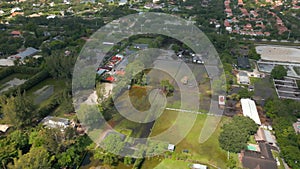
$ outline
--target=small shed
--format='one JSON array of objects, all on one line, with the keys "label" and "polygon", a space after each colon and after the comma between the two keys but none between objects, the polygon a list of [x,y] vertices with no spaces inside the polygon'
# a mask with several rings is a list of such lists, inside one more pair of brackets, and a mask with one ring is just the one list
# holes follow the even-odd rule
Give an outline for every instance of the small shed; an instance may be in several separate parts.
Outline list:
[{"label": "small shed", "polygon": [[175,149],[175,145],[173,144],[168,144],[168,151],[169,151],[173,152]]},{"label": "small shed", "polygon": [[206,165],[198,164],[193,164],[192,167],[192,169],[207,169],[207,166]]},{"label": "small shed", "polygon": [[0,125],[0,132],[5,133],[6,133],[6,132],[9,128],[11,126],[4,124],[5,125],[1,124]]}]

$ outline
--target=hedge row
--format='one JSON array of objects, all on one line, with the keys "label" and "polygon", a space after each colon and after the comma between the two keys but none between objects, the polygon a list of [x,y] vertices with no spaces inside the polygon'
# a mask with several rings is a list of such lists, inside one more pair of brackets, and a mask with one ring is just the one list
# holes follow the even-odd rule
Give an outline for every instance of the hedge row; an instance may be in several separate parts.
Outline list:
[{"label": "hedge row", "polygon": [[11,66],[13,67],[8,67],[3,69],[3,70],[0,71],[0,79],[3,79],[8,76],[14,73],[29,74],[36,74],[42,70],[39,68],[30,67],[22,66]]},{"label": "hedge row", "polygon": [[7,67],[9,68],[5,68],[0,71],[0,79],[3,79],[8,76],[14,73],[14,67]]},{"label": "hedge row", "polygon": [[22,66],[15,66],[14,69],[14,73],[29,74],[36,74],[41,71],[41,68],[30,67]]}]

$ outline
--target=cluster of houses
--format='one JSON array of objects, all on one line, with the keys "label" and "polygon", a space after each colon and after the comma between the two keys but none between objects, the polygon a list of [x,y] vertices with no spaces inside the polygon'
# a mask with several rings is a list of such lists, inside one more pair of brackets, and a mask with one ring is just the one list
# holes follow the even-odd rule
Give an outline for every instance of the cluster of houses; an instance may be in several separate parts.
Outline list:
[{"label": "cluster of houses", "polygon": [[[128,58],[121,54],[117,54],[113,56],[109,59],[109,61],[104,65],[102,65],[97,68],[97,75],[101,77],[101,80],[108,82],[113,82],[117,81],[117,76],[121,76],[125,75],[125,69],[128,63]],[[133,44],[132,47],[136,50],[142,50],[147,49],[149,45],[147,44]],[[136,51],[126,48],[124,52],[128,56],[136,52]],[[108,42],[104,42],[109,45],[113,45]]]},{"label": "cluster of houses", "polygon": [[127,62],[128,63],[127,59],[125,59],[123,55],[119,54],[115,55],[116,56],[111,57],[107,64],[103,66],[100,66],[97,70],[97,75],[101,76],[103,81],[104,80],[109,82],[113,82],[117,79],[113,76],[116,75],[123,75],[125,74],[125,70],[121,68],[120,67],[117,71],[116,69],[117,67],[120,63],[124,63],[123,64]]},{"label": "cluster of houses", "polygon": [[[256,144],[248,144],[247,149],[243,150],[239,154],[239,158],[244,168],[253,169],[277,169],[279,165],[281,165],[278,158],[273,156],[272,150],[278,152],[279,149],[276,143],[276,139],[272,132],[273,129],[272,126],[263,124],[261,121],[256,105],[254,101],[248,98],[244,98],[240,99],[242,111],[243,116],[248,117],[254,121],[259,127],[254,137]],[[219,96],[219,106],[225,107],[225,96]],[[298,132],[300,129],[300,120],[297,124]]]},{"label": "cluster of houses", "polygon": [[[279,165],[281,165],[278,158],[274,157],[272,151],[278,152],[279,150],[277,145],[275,136],[272,133],[273,128],[269,125],[266,125],[262,123],[254,101],[248,98],[244,98],[240,99],[242,111],[243,116],[248,117],[254,121],[259,127],[254,137],[256,144],[252,143],[248,145],[246,150],[242,150],[240,154],[239,153],[239,158],[243,166],[244,167],[250,169],[277,169]],[[226,98],[219,97],[219,105],[225,105],[224,100]]]},{"label": "cluster of houses", "polygon": [[279,161],[278,157],[274,157],[272,151],[278,152],[279,150],[277,144],[276,146],[276,141],[275,136],[271,133],[272,129],[272,127],[271,126],[267,126],[261,125],[258,130],[256,134],[254,134],[254,139],[256,143],[257,144],[250,144],[248,145],[246,150],[242,150],[240,154],[239,153],[239,158],[242,163],[243,167],[251,169],[258,169],[256,168],[265,169],[276,169],[281,165]]},{"label": "cluster of houses", "polygon": [[[230,0],[225,0],[224,3],[225,8],[224,11],[227,17],[224,21],[224,24],[225,28],[228,32],[242,35],[259,36],[270,36],[270,32],[266,31],[265,30],[266,26],[264,24],[264,19],[260,17],[257,11],[257,9],[248,11],[244,6],[243,0],[238,0],[237,8],[239,8],[241,15],[234,14],[230,6]],[[276,26],[278,30],[278,33],[281,34],[287,31],[288,31],[287,27],[285,26],[280,17],[278,17],[275,13],[268,11],[268,13],[272,15],[272,18],[276,18]],[[249,22],[244,25],[240,25],[239,23],[240,21],[244,21]]]}]

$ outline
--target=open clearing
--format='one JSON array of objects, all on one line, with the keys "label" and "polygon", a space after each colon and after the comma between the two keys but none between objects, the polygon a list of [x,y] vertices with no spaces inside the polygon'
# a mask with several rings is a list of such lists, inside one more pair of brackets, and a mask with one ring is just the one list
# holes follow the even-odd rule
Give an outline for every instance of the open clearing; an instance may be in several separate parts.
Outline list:
[{"label": "open clearing", "polygon": [[[201,144],[198,142],[201,130],[207,116],[205,113],[198,115],[195,123],[192,129],[182,141],[176,146],[175,151],[177,153],[182,153],[183,150],[188,150],[191,156],[190,155],[189,159],[197,161],[200,163],[212,166],[216,166],[222,168],[226,168],[227,152],[221,149],[219,145],[218,139],[221,129],[222,124],[230,120],[228,117],[222,117],[222,119],[215,131],[207,141]],[[150,136],[155,136],[169,128],[173,124],[177,117],[176,112],[172,111],[165,111],[157,120],[155,123]]]},{"label": "open clearing", "polygon": [[261,54],[261,59],[264,60],[272,61],[287,62],[293,62],[300,63],[300,49],[298,49],[294,47],[276,46],[268,45],[265,45],[261,46],[257,46],[256,49],[257,53]]},{"label": "open clearing", "polygon": [[168,159],[164,159],[161,163],[154,168],[155,169],[172,169],[176,168],[181,169],[190,169],[190,167],[189,166],[193,163],[183,161]]},{"label": "open clearing", "polygon": [[25,83],[26,80],[22,79],[15,78],[9,81],[2,85],[5,86],[1,89],[0,93],[1,93],[8,90],[13,87],[18,86],[24,83]]}]

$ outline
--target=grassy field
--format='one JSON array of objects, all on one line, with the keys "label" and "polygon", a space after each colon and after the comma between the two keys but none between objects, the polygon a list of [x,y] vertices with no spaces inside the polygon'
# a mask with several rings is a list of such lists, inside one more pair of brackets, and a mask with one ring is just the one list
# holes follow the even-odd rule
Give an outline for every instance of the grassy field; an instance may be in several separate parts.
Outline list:
[{"label": "grassy field", "polygon": [[193,163],[183,161],[168,159],[164,159],[161,163],[154,168],[155,169],[172,169],[176,168],[181,169],[187,169],[191,168],[189,166]]},{"label": "grassy field", "polygon": [[[223,117],[215,132],[212,135],[207,141],[201,144],[198,142],[201,130],[207,116],[208,115],[202,114],[197,116],[197,119],[194,126],[184,139],[176,146],[175,153],[181,153],[184,149],[188,150],[191,156],[189,159],[195,160],[201,162],[201,163],[219,167],[222,168],[226,168],[227,152],[221,149],[219,145],[218,138],[221,128],[220,130],[221,125],[230,119],[226,117]],[[176,118],[176,112],[165,111],[160,118],[158,118],[152,130],[151,136],[155,136],[168,128],[173,124]]]}]

